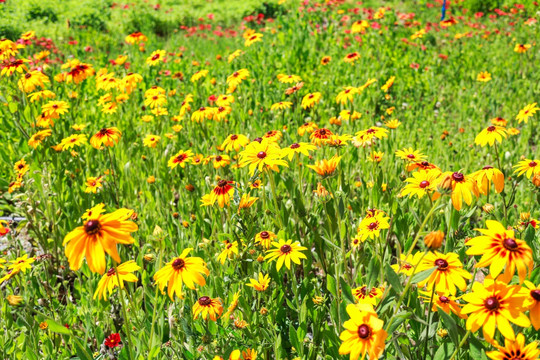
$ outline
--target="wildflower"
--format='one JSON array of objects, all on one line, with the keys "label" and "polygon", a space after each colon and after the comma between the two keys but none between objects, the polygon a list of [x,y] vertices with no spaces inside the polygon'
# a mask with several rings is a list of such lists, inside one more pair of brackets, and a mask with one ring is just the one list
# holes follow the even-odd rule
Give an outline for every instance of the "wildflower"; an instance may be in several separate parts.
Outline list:
[{"label": "wildflower", "polygon": [[210,120],[213,118],[217,109],[213,107],[200,107],[199,109],[193,112],[191,116],[191,120],[196,122],[199,123],[205,120],[205,119]]},{"label": "wildflower", "polygon": [[308,259],[301,251],[308,249],[305,247],[301,246],[299,242],[294,242],[291,240],[286,241],[282,239],[277,242],[272,242],[272,245],[276,248],[267,251],[267,255],[263,258],[271,262],[277,259],[276,269],[279,271],[285,262],[286,269],[290,269],[291,261],[297,264],[301,263],[300,259]]},{"label": "wildflower", "polygon": [[164,50],[157,50],[153,52],[152,53],[146,60],[146,64],[147,64],[151,66],[157,65],[159,62],[163,62],[166,54],[166,51]]},{"label": "wildflower", "polygon": [[[107,273],[101,278],[97,286],[97,288],[94,294],[93,299],[98,298],[100,301],[102,298],[107,302],[107,291],[110,296],[113,292],[113,289],[117,287],[124,288],[124,282],[137,282],[138,280],[137,276],[132,273],[141,269],[133,260],[131,260],[118,265],[116,269],[114,267],[109,269]],[[118,278],[120,279],[120,283],[118,282]],[[117,274],[116,270],[118,270],[118,274]]]},{"label": "wildflower", "polygon": [[234,293],[233,296],[231,303],[227,309],[227,311],[224,315],[223,317],[226,318],[228,318],[234,311],[237,308],[240,296],[240,291]]},{"label": "wildflower", "polygon": [[335,155],[329,160],[324,159],[318,162],[314,165],[308,165],[307,167],[315,171],[319,175],[324,178],[328,177],[333,175],[338,166],[342,157]]},{"label": "wildflower", "polygon": [[527,105],[522,109],[521,109],[516,117],[516,120],[518,120],[518,123],[524,122],[527,123],[530,117],[534,116],[534,114],[540,109],[538,106],[537,108],[537,103],[532,103]]},{"label": "wildflower", "polygon": [[42,130],[37,132],[33,135],[32,135],[28,141],[28,145],[35,149],[41,145],[42,141],[48,137],[52,134],[52,130],[48,129],[44,130]]},{"label": "wildflower", "polygon": [[486,195],[490,192],[491,186],[492,181],[495,188],[496,193],[501,193],[504,189],[504,174],[499,170],[490,166],[486,166],[482,169],[470,175],[476,181],[477,187],[480,193]]},{"label": "wildflower", "polygon": [[250,279],[250,283],[246,285],[255,289],[255,290],[260,292],[264,291],[268,289],[270,283],[270,279],[268,274],[264,275],[263,274],[259,272],[258,276],[258,280],[256,279]]},{"label": "wildflower", "polygon": [[162,292],[166,285],[168,286],[168,295],[172,301],[174,293],[181,299],[183,298],[182,285],[185,283],[188,288],[195,289],[195,284],[202,286],[206,285],[206,280],[201,274],[209,275],[209,271],[206,266],[206,264],[200,257],[188,257],[187,255],[191,252],[192,248],[187,248],[182,252],[180,256],[175,258],[169,262],[152,277],[158,285]]},{"label": "wildflower", "polygon": [[302,81],[301,77],[297,75],[290,75],[282,74],[278,74],[277,77],[278,81],[282,83],[297,83]]},{"label": "wildflower", "polygon": [[306,143],[301,143],[303,142],[300,143],[294,143],[288,147],[282,149],[282,153],[283,157],[288,157],[289,161],[293,161],[292,160],[296,153],[297,154],[302,154],[306,156],[309,156],[309,151],[313,151],[317,148],[313,145]]},{"label": "wildflower", "polygon": [[90,140],[90,144],[96,149],[100,149],[102,145],[108,147],[112,147],[116,143],[118,143],[120,139],[122,134],[117,127],[112,127],[110,128],[103,128],[93,136]]},{"label": "wildflower", "polygon": [[370,305],[364,305],[360,307],[353,304],[349,304],[346,309],[350,317],[343,325],[345,329],[340,335],[340,339],[343,341],[339,349],[339,354],[350,354],[350,360],[357,360],[361,355],[363,359],[367,353],[370,359],[378,359],[384,350],[387,333],[383,328],[384,322],[378,318],[376,313],[373,310]]},{"label": "wildflower", "polygon": [[434,293],[430,291],[429,292],[423,291],[418,292],[421,294],[420,298],[424,300],[429,302],[431,300],[433,301],[431,310],[435,312],[439,309],[443,311],[448,314],[454,313],[456,315],[461,318],[466,318],[466,315],[461,314],[461,306],[463,305],[458,302],[456,296],[453,295],[447,292],[443,292],[437,291]]},{"label": "wildflower", "polygon": [[517,165],[513,167],[517,169],[514,171],[514,175],[516,173],[520,176],[524,174],[527,178],[531,178],[532,175],[535,175],[540,174],[540,160],[536,160],[526,159],[525,160],[519,161]]},{"label": "wildflower", "polygon": [[8,295],[7,297],[6,295],[6,300],[7,300],[10,306],[16,306],[20,305],[23,301],[23,297],[19,295]]},{"label": "wildflower", "polygon": [[279,146],[275,143],[265,138],[260,143],[256,141],[251,142],[240,154],[239,164],[241,168],[249,165],[249,172],[252,177],[256,169],[262,171],[268,168],[273,170],[278,171],[278,165],[288,167],[287,162],[282,159],[283,155]]},{"label": "wildflower", "polygon": [[514,48],[514,52],[519,53],[524,53],[528,51],[531,47],[531,45],[529,44],[516,44]]},{"label": "wildflower", "polygon": [[287,101],[283,102],[279,102],[274,104],[270,106],[271,111],[288,109],[289,108],[292,106],[292,102],[288,102]]},{"label": "wildflower", "polygon": [[354,62],[360,58],[360,54],[357,52],[353,52],[346,55],[343,60],[344,62],[354,64]]},{"label": "wildflower", "polygon": [[505,128],[500,126],[491,125],[483,130],[477,135],[475,139],[475,143],[483,147],[488,144],[492,147],[496,141],[500,143],[502,142],[502,138],[506,138],[506,134],[507,132]]},{"label": "wildflower", "polygon": [[325,57],[321,58],[321,65],[326,65],[330,63],[331,59],[331,57],[329,56],[323,56]]},{"label": "wildflower", "polygon": [[413,196],[414,195],[418,196],[418,198],[422,198],[424,195],[429,194],[435,191],[440,181],[441,172],[437,169],[432,169],[427,171],[421,171],[412,173],[412,177],[405,180],[408,184],[404,187],[400,194],[402,196],[409,195]]},{"label": "wildflower", "polygon": [[464,279],[471,279],[472,275],[467,271],[463,269],[463,265],[459,259],[458,255],[453,253],[444,254],[436,251],[427,254],[418,265],[418,271],[420,272],[435,267],[435,271],[425,280],[421,281],[418,285],[421,287],[426,286],[428,291],[431,291],[434,286],[436,291],[443,292],[448,292],[454,296],[456,293],[456,287],[462,291],[466,289],[467,285]]},{"label": "wildflower", "polygon": [[302,136],[307,133],[307,134],[311,134],[312,133],[316,130],[318,129],[318,127],[315,123],[311,122],[306,122],[299,127],[297,131],[298,133],[298,135]]},{"label": "wildflower", "polygon": [[491,80],[492,80],[491,74],[490,73],[486,71],[481,71],[477,76],[477,81],[482,82],[487,82]]},{"label": "wildflower", "polygon": [[227,77],[227,85],[231,87],[235,88],[239,85],[240,85],[243,80],[247,79],[250,75],[249,71],[246,69],[241,69],[237,71],[236,71],[231,75]]},{"label": "wildflower", "polygon": [[427,157],[419,151],[417,150],[413,150],[413,148],[404,148],[404,149],[396,151],[396,156],[397,156],[401,159],[410,162],[420,162],[422,161]]},{"label": "wildflower", "polygon": [[391,76],[387,81],[381,88],[384,92],[388,92],[391,87],[392,87],[394,83],[396,78],[395,76]]},{"label": "wildflower", "polygon": [[389,218],[385,216],[384,212],[379,212],[372,216],[366,216],[360,223],[358,230],[358,235],[362,242],[369,238],[373,239],[376,237],[380,236],[380,231],[386,229],[390,228],[389,222]]},{"label": "wildflower", "polygon": [[172,169],[179,165],[180,167],[185,168],[186,164],[191,160],[192,160],[194,155],[192,151],[190,150],[185,151],[181,150],[180,151],[171,157],[168,161],[168,167]]},{"label": "wildflower", "polygon": [[525,280],[524,284],[529,291],[530,301],[532,303],[529,307],[529,315],[532,325],[536,330],[540,330],[540,285],[536,286],[529,281]]},{"label": "wildflower", "polygon": [[482,255],[482,259],[474,266],[478,268],[490,266],[490,275],[495,278],[500,274],[505,267],[505,277],[509,279],[512,277],[517,267],[520,282],[523,282],[527,275],[532,270],[534,265],[531,248],[525,242],[515,238],[514,230],[508,230],[499,222],[492,220],[486,220],[487,229],[474,229],[483,235],[471,239],[466,242],[466,246],[472,246],[465,252],[469,255]]},{"label": "wildflower", "polygon": [[513,359],[526,360],[537,360],[540,355],[540,349],[537,348],[538,345],[537,342],[533,342],[525,346],[525,336],[521,332],[517,336],[515,341],[505,338],[505,347],[497,346],[498,351],[490,351],[485,353],[490,359],[497,360],[509,360]]},{"label": "wildflower", "polygon": [[132,45],[146,42],[148,40],[146,36],[140,32],[136,32],[129,35],[125,38],[125,42]]},{"label": "wildflower", "polygon": [[161,139],[161,137],[156,135],[153,135],[149,134],[148,136],[147,134],[143,140],[143,146],[151,148],[155,148]]},{"label": "wildflower", "polygon": [[68,150],[73,148],[75,146],[79,146],[87,142],[87,139],[86,134],[73,134],[68,137],[64,138],[59,145],[62,151]]},{"label": "wildflower", "polygon": [[28,172],[30,168],[29,164],[26,163],[25,159],[21,159],[14,164],[13,169],[17,174],[21,177]]},{"label": "wildflower", "polygon": [[358,89],[354,87],[350,86],[346,86],[336,97],[336,103],[340,104],[345,105],[348,101],[353,102],[355,93],[356,94],[358,94]]},{"label": "wildflower", "polygon": [[234,255],[238,255],[238,243],[239,242],[236,241],[232,242],[227,242],[223,251],[218,255],[218,260],[222,263],[220,264],[224,264],[227,258],[232,258]]},{"label": "wildflower", "polygon": [[119,333],[113,333],[106,338],[104,343],[105,345],[106,346],[110,348],[114,348],[120,345],[121,341],[121,338]]},{"label": "wildflower", "polygon": [[99,212],[103,209],[99,206],[91,209],[92,215],[85,221],[83,226],[78,227],[65,236],[63,243],[66,246],[65,253],[68,258],[71,270],[77,271],[81,266],[84,258],[86,257],[87,263],[91,271],[104,274],[106,265],[105,252],[109,254],[117,263],[121,262],[116,245],[119,244],[132,244],[134,241],[130,234],[138,230],[138,226],[133,222],[127,221],[133,214],[132,210],[124,209],[120,209],[110,214],[102,215]]},{"label": "wildflower", "polygon": [[96,193],[98,189],[102,187],[104,185],[102,184],[103,180],[102,177],[88,177],[86,180],[85,185],[86,183],[85,193]]},{"label": "wildflower", "polygon": [[249,208],[260,198],[248,196],[250,195],[248,194],[243,194],[241,198],[240,197],[240,202],[238,206],[239,210]]},{"label": "wildflower", "polygon": [[200,316],[205,320],[208,318],[213,321],[217,321],[217,318],[220,317],[223,311],[223,307],[221,299],[217,298],[213,299],[207,296],[203,296],[198,299],[193,306],[193,318],[196,319]]},{"label": "wildflower", "polygon": [[222,208],[229,205],[231,197],[234,193],[234,186],[233,188],[234,181],[229,181],[221,179],[218,183],[214,188],[211,193],[209,200],[213,205],[217,201],[220,208]]},{"label": "wildflower", "polygon": [[314,107],[314,105],[320,102],[322,95],[319,91],[314,93],[310,93],[304,96],[304,97],[301,104],[302,108],[305,109]]},{"label": "wildflower", "polygon": [[401,125],[401,122],[399,120],[395,119],[387,121],[383,124],[389,128],[391,129],[395,129]]},{"label": "wildflower", "polygon": [[259,244],[264,248],[269,250],[273,241],[273,240],[277,238],[277,235],[270,231],[263,231],[255,235],[255,242]]},{"label": "wildflower", "polygon": [[445,235],[442,231],[438,230],[439,231],[434,231],[429,233],[429,234],[424,237],[424,242],[427,247],[431,249],[437,249],[441,247],[444,239]]},{"label": "wildflower", "polygon": [[352,293],[357,303],[361,304],[365,304],[376,305],[378,301],[382,298],[383,293],[383,289],[375,287],[368,289],[367,285],[364,285],[357,288],[352,289]]},{"label": "wildflower", "polygon": [[18,86],[20,90],[26,93],[32,92],[38,87],[44,88],[46,83],[50,82],[47,76],[40,71],[35,70],[28,72],[22,76],[18,82]]},{"label": "wildflower", "polygon": [[321,129],[316,129],[311,133],[310,138],[312,143],[319,146],[324,144],[330,139],[332,135],[334,135],[332,131],[328,129],[324,128],[319,128]]},{"label": "wildflower", "polygon": [[479,191],[476,182],[472,177],[459,172],[455,172],[450,175],[450,171],[441,175],[442,180],[438,187],[441,187],[451,189],[451,197],[453,206],[457,211],[461,210],[463,200],[468,205],[472,204],[473,196],[479,196]]},{"label": "wildflower", "polygon": [[263,34],[259,33],[254,33],[254,34],[245,39],[245,46],[248,47],[254,44],[254,43],[262,41]]},{"label": "wildflower", "polygon": [[510,322],[522,327],[527,328],[532,324],[524,313],[528,292],[519,285],[507,285],[505,281],[500,281],[489,276],[485,278],[483,285],[478,282],[473,283],[472,291],[462,296],[463,299],[468,302],[462,309],[462,314],[469,314],[466,324],[467,329],[474,333],[482,326],[484,338],[490,343],[495,343],[494,338],[495,330],[498,329],[507,340],[515,341],[515,334]]}]

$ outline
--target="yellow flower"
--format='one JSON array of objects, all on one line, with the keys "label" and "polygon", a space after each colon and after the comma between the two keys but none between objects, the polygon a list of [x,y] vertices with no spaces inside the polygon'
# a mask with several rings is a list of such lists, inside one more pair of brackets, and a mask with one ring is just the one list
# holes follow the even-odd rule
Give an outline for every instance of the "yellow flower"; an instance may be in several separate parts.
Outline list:
[{"label": "yellow flower", "polygon": [[524,53],[531,48],[531,45],[529,44],[516,44],[514,48],[514,51],[518,53]]},{"label": "yellow flower", "polygon": [[249,172],[252,177],[256,169],[262,172],[266,169],[270,169],[278,171],[278,165],[289,167],[286,161],[282,159],[283,155],[280,148],[274,141],[264,138],[261,142],[255,141],[251,142],[240,154],[239,164],[241,168],[249,165]]},{"label": "yellow flower", "polygon": [[122,134],[119,129],[115,127],[109,128],[103,128],[93,136],[90,140],[91,145],[96,149],[100,149],[102,145],[108,147],[112,147],[116,143],[118,143],[120,139]]},{"label": "yellow flower", "polygon": [[387,333],[383,328],[384,322],[378,318],[370,305],[365,304],[359,305],[349,304],[346,309],[350,317],[343,325],[344,330],[340,335],[342,343],[339,349],[339,354],[350,354],[350,360],[357,360],[361,355],[363,360],[367,353],[370,359],[379,359],[384,350]]},{"label": "yellow flower", "polygon": [[85,185],[86,183],[85,193],[96,193],[98,189],[102,187],[102,183],[103,181],[102,177],[88,177],[86,180]]},{"label": "yellow flower", "polygon": [[171,157],[168,161],[168,167],[172,169],[179,165],[180,167],[185,168],[186,164],[192,159],[194,155],[192,151],[190,150],[185,151],[181,150],[180,151]]},{"label": "yellow flower", "polygon": [[401,196],[410,195],[412,196],[415,195],[421,198],[425,195],[436,191],[438,185],[440,181],[441,172],[437,169],[432,169],[427,171],[419,171],[412,173],[412,177],[405,180],[408,184],[404,187],[400,194]]},{"label": "yellow flower", "polygon": [[301,246],[299,242],[294,242],[291,240],[286,241],[282,239],[277,242],[272,242],[272,245],[276,248],[267,251],[267,255],[263,258],[271,262],[277,259],[277,263],[276,265],[278,272],[284,264],[289,270],[291,265],[291,261],[297,264],[301,263],[300,259],[308,259],[301,251],[308,249],[305,247]]},{"label": "yellow flower", "polygon": [[329,160],[324,159],[318,162],[314,165],[308,165],[307,167],[313,170],[319,175],[324,178],[328,177],[333,175],[336,169],[340,162],[341,158],[340,156],[335,155]]},{"label": "yellow flower", "polygon": [[150,65],[151,66],[157,65],[158,63],[163,61],[166,54],[166,51],[164,50],[157,50],[153,52],[152,53],[146,60],[146,64]]},{"label": "yellow flower", "polygon": [[162,292],[166,285],[168,286],[168,295],[172,301],[175,293],[179,298],[183,299],[182,286],[185,283],[188,288],[195,289],[195,284],[202,286],[206,285],[206,281],[202,274],[209,275],[209,271],[206,266],[206,264],[200,257],[186,257],[191,252],[192,248],[187,248],[182,252],[180,256],[175,258],[169,262],[152,277],[158,285]]},{"label": "yellow flower", "polygon": [[502,138],[506,138],[507,131],[504,127],[492,125],[483,130],[477,135],[475,139],[475,143],[482,146],[482,147],[488,144],[492,147],[496,141],[502,144]]},{"label": "yellow flower", "polygon": [[518,123],[524,122],[527,123],[530,117],[534,116],[534,114],[540,109],[538,106],[537,108],[537,103],[532,103],[527,105],[522,109],[521,109],[516,117],[516,120],[518,120]]},{"label": "yellow flower", "polygon": [[224,264],[227,258],[232,258],[235,256],[233,255],[238,255],[238,243],[239,242],[236,241],[232,242],[227,242],[223,251],[218,255],[218,260],[222,263],[220,264]]},{"label": "yellow flower", "polygon": [[477,76],[477,81],[482,82],[487,82],[491,80],[492,80],[491,74],[490,73],[486,71],[481,71]]},{"label": "yellow flower", "polygon": [[478,189],[481,194],[486,195],[490,192],[491,186],[492,181],[495,188],[496,193],[501,193],[504,189],[504,174],[499,170],[490,166],[486,166],[482,169],[470,175],[476,181]]},{"label": "yellow flower", "polygon": [[434,287],[437,292],[447,292],[453,295],[456,295],[456,288],[465,291],[467,285],[464,279],[471,279],[472,275],[467,271],[463,269],[463,265],[459,259],[458,255],[453,253],[444,254],[436,251],[427,254],[418,265],[418,271],[420,272],[435,267],[435,271],[425,280],[421,281],[418,285],[421,287],[426,286],[429,292]]},{"label": "yellow flower", "polygon": [[155,148],[159,142],[161,138],[160,136],[154,135],[149,134],[148,136],[147,134],[143,140],[143,146],[153,148]]},{"label": "yellow flower", "polygon": [[270,282],[270,279],[268,274],[264,275],[263,274],[259,272],[258,276],[258,280],[256,279],[250,279],[250,283],[246,286],[252,287],[257,291],[261,292],[267,290],[269,286]]},{"label": "yellow flower", "polygon": [[123,289],[124,287],[124,281],[131,282],[137,282],[138,280],[137,276],[132,273],[141,269],[133,260],[131,260],[117,266],[118,276],[114,267],[109,269],[107,273],[101,278],[97,286],[97,288],[94,294],[93,299],[98,298],[100,301],[102,298],[107,302],[107,293],[112,294],[114,289],[119,286],[118,277],[120,280],[120,288]]},{"label": "yellow flower", "polygon": [[540,160],[536,160],[526,159],[525,160],[519,161],[517,165],[513,167],[517,169],[514,171],[514,175],[516,173],[520,176],[524,174],[527,178],[531,178],[532,175],[535,175],[540,174]]},{"label": "yellow flower", "polygon": [[193,306],[193,318],[197,319],[199,315],[205,320],[208,318],[213,321],[217,321],[217,318],[220,317],[223,311],[223,307],[221,299],[217,298],[213,299],[207,296],[204,296],[199,298]]},{"label": "yellow flower", "polygon": [[302,81],[302,79],[300,76],[296,75],[290,75],[282,74],[278,74],[277,77],[278,81],[282,83],[297,83]]},{"label": "yellow flower", "polygon": [[23,297],[18,295],[9,295],[7,296],[6,297],[7,302],[8,300],[9,305],[13,306],[17,306],[22,303],[23,299]]},{"label": "yellow flower", "polygon": [[301,105],[303,109],[312,108],[316,104],[320,102],[322,95],[320,92],[314,92],[316,93],[312,93],[305,95],[302,101]]},{"label": "yellow flower", "polygon": [[466,324],[467,329],[474,333],[482,326],[483,334],[486,341],[493,344],[495,343],[494,338],[495,330],[498,329],[507,340],[515,341],[515,334],[510,322],[527,329],[531,324],[524,312],[526,311],[526,302],[528,295],[528,291],[518,285],[507,285],[505,281],[500,281],[489,276],[485,278],[483,285],[478,282],[473,283],[472,291],[462,296],[463,299],[468,302],[462,309],[462,314],[469,314]]}]

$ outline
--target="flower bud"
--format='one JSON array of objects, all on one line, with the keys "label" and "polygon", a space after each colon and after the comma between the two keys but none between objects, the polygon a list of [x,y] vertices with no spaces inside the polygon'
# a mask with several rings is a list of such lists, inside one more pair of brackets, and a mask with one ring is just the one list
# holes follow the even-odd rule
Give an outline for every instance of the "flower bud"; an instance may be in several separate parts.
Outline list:
[{"label": "flower bud", "polygon": [[427,247],[431,249],[436,249],[440,248],[443,242],[445,236],[443,232],[439,230],[438,231],[434,231],[429,233],[429,234],[424,237],[424,242]]},{"label": "flower bud", "polygon": [[537,174],[532,177],[532,182],[535,187],[540,187],[540,174]]},{"label": "flower bud", "polygon": [[494,211],[494,206],[492,204],[486,203],[483,207],[482,205],[482,209],[485,213],[490,214]]},{"label": "flower bud", "polygon": [[446,337],[448,335],[448,331],[445,329],[440,329],[438,330],[437,331],[437,335],[441,337],[442,338]]}]

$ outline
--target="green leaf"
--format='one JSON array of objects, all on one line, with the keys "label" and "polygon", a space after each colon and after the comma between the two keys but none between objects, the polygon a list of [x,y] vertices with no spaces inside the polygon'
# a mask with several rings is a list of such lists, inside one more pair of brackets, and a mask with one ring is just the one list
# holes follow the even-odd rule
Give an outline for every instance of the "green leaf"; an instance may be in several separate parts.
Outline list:
[{"label": "green leaf", "polygon": [[331,275],[327,275],[327,289],[335,298],[337,295],[337,285],[335,279]]},{"label": "green leaf", "polygon": [[345,299],[350,303],[354,304],[356,302],[352,294],[351,287],[347,284],[343,278],[340,278],[340,281],[341,293],[344,298]]},{"label": "green leaf", "polygon": [[90,354],[87,347],[82,344],[79,339],[75,338],[73,340],[75,344],[75,349],[78,356],[81,360],[93,360],[93,358]]},{"label": "green leaf", "polygon": [[48,329],[53,332],[60,334],[68,335],[72,335],[71,330],[60,324],[51,319],[47,319],[46,322],[48,325]]},{"label": "green leaf", "polygon": [[399,294],[403,292],[403,287],[400,280],[399,276],[396,273],[391,267],[388,263],[385,265],[385,269],[386,277],[388,281],[397,293]]},{"label": "green leaf", "polygon": [[450,359],[451,356],[454,351],[455,347],[453,343],[447,342],[446,342],[439,346],[439,347],[433,358],[433,360],[445,360]]},{"label": "green leaf", "polygon": [[441,316],[442,321],[448,330],[448,333],[452,341],[455,345],[458,345],[459,343],[458,331],[458,327],[456,323],[452,317],[444,312],[445,311],[440,311],[437,313]]},{"label": "green leaf", "polygon": [[297,337],[297,334],[294,328],[291,323],[291,325],[289,325],[289,339],[293,347],[299,352],[302,350],[300,347],[301,346],[299,341]]},{"label": "green leaf", "polygon": [[415,274],[414,275],[411,281],[414,284],[418,283],[426,279],[435,271],[436,267],[432,267],[434,268],[431,268]]}]

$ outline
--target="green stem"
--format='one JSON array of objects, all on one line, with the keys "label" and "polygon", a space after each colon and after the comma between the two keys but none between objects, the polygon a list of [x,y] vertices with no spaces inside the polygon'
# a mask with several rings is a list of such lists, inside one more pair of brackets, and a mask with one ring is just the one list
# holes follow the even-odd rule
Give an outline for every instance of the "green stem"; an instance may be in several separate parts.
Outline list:
[{"label": "green stem", "polygon": [[424,348],[424,358],[427,358],[428,337],[429,333],[429,329],[431,324],[432,316],[432,307],[435,290],[436,286],[433,286],[433,288],[428,308],[427,307],[428,313],[428,321],[426,329],[425,339]]},{"label": "green stem", "polygon": [[454,360],[459,351],[465,343],[468,338],[468,337],[471,333],[470,329],[464,336],[463,338],[456,349],[452,355],[451,354],[450,360]]},{"label": "green stem", "polygon": [[[131,336],[131,327],[127,313],[126,306],[122,298],[121,293],[119,298],[121,305],[122,310],[124,319],[124,324],[126,329],[126,333],[128,340],[128,344],[126,344],[128,356],[129,359],[135,359],[135,357],[133,356],[131,347],[133,343]],[[118,265],[115,261],[114,267],[119,287],[120,287],[120,294],[122,289],[127,293],[127,289],[121,286],[122,282],[119,276]]]},{"label": "green stem", "polygon": [[270,170],[267,170],[267,174],[270,181],[273,199],[275,208],[276,216],[279,222],[280,227],[283,228],[283,222],[281,218],[281,214],[279,210],[278,202],[277,198],[276,189],[275,178],[274,180],[273,174],[270,173]]}]

